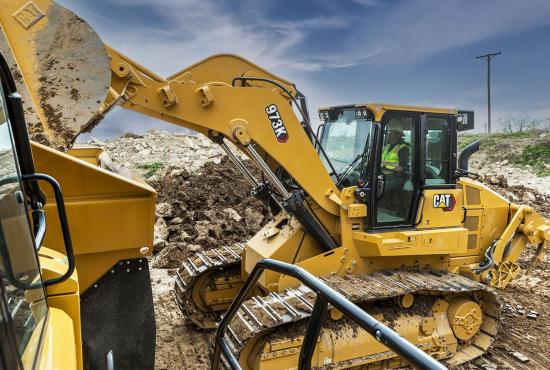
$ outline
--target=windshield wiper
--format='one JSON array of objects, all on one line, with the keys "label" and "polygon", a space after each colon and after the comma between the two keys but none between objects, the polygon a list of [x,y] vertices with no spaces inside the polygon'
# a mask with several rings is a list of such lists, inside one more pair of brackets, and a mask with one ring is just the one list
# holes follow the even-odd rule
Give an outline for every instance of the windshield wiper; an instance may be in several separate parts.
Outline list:
[{"label": "windshield wiper", "polygon": [[359,153],[347,167],[338,175],[337,176],[337,181],[336,185],[339,186],[341,182],[347,174],[351,168],[353,168],[357,161],[364,156],[364,153]]},{"label": "windshield wiper", "polygon": [[337,180],[336,184],[338,187],[347,174],[354,166],[359,159],[362,159],[361,163],[362,162],[363,162],[365,157],[368,158],[370,151],[370,147],[369,143],[370,137],[370,131],[365,142],[365,147],[364,147],[362,152],[357,155],[349,165],[345,167],[343,171],[338,175],[337,176]]}]

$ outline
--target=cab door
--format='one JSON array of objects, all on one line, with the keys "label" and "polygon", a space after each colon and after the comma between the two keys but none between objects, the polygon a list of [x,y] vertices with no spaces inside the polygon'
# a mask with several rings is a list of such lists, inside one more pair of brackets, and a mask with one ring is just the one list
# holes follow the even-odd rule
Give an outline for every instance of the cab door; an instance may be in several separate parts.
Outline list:
[{"label": "cab door", "polygon": [[416,202],[420,185],[418,153],[419,149],[420,116],[419,112],[389,111],[384,114],[377,139],[376,154],[374,169],[374,179],[371,204],[375,205],[370,215],[369,223],[372,229],[385,228],[403,228],[412,227]]},{"label": "cab door", "polygon": [[457,116],[445,114],[423,114],[421,122],[422,135],[421,142],[422,147],[421,152],[420,175],[421,191],[418,202],[414,225],[419,229],[460,227],[464,219],[463,198],[461,189],[457,189],[455,176],[457,153],[456,145],[457,135]]}]

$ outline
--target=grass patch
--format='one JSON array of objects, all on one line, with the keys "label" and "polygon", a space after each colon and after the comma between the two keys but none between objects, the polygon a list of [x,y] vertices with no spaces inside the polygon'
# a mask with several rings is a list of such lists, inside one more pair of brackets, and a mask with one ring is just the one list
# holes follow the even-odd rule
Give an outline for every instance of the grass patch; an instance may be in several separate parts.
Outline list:
[{"label": "grass patch", "polygon": [[458,150],[461,151],[468,145],[476,140],[480,139],[480,153],[483,159],[482,166],[507,160],[512,165],[522,168],[529,166],[528,170],[540,177],[550,176],[550,168],[546,167],[550,164],[550,135],[543,136],[542,131],[535,130],[533,131],[510,133],[476,134],[462,134],[458,136]]},{"label": "grass patch", "polygon": [[481,145],[490,145],[499,144],[499,141],[504,139],[513,140],[515,139],[520,140],[528,138],[535,138],[540,135],[541,132],[537,131],[529,131],[525,132],[515,132],[513,133],[503,132],[488,134],[463,134],[458,136],[458,147],[459,151],[463,149],[468,145],[478,139],[481,141]]},{"label": "grass patch", "polygon": [[550,143],[546,142],[531,145],[527,145],[523,150],[521,154],[515,158],[512,162],[517,165],[530,165],[534,170],[536,175],[540,177],[546,176],[550,176],[550,169],[546,165],[550,164]]},{"label": "grass patch", "polygon": [[152,176],[159,170],[163,168],[165,164],[162,162],[152,162],[150,163],[142,164],[138,164],[137,163],[136,168],[146,171],[144,175],[147,179],[148,178]]},{"label": "grass patch", "polygon": [[466,146],[481,138],[486,135],[480,134],[469,134],[467,135],[459,135],[458,137],[458,141],[457,146],[459,151],[463,150]]},{"label": "grass patch", "polygon": [[517,132],[511,133],[507,132],[491,134],[490,136],[492,136],[496,138],[507,139],[512,139],[516,138],[518,139],[525,138],[534,137],[538,136],[541,133],[537,131],[527,131],[525,132]]}]

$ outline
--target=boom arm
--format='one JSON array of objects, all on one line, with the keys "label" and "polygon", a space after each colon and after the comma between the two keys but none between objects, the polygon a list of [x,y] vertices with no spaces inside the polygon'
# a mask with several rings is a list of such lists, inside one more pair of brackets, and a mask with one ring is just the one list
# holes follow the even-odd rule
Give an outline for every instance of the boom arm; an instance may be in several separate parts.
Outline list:
[{"label": "boom arm", "polygon": [[291,195],[274,172],[280,168],[297,184],[327,213],[317,212],[320,219],[339,214],[337,205],[324,195],[328,192],[339,193],[310,140],[310,136],[297,118],[291,105],[293,100],[302,98],[293,84],[272,74],[248,61],[233,55],[216,55],[199,62],[165,79],[104,44],[85,22],[68,10],[50,0],[37,0],[32,2],[16,1],[0,1],[0,20],[7,44],[22,75],[26,87],[39,117],[47,143],[62,149],[70,146],[78,134],[93,127],[109,110],[116,105],[197,131],[220,142],[224,139],[231,141],[254,161],[266,175],[272,189],[284,199]]},{"label": "boom arm", "polygon": [[[181,71],[165,80],[113,49],[107,46],[111,61],[112,78],[110,93],[101,110],[106,111],[116,102],[125,108],[191,129],[211,137],[222,137],[232,142],[255,161],[253,150],[260,154],[260,158],[274,171],[279,165],[327,212],[337,215],[338,209],[325,195],[330,190],[338,192],[303,127],[295,115],[290,102],[297,94],[292,84],[273,75],[243,58],[227,54],[215,55]],[[234,80],[239,77],[256,78],[272,80],[288,91],[292,96],[276,85],[268,82],[249,80],[244,87]],[[279,192],[284,191],[272,183]]]}]

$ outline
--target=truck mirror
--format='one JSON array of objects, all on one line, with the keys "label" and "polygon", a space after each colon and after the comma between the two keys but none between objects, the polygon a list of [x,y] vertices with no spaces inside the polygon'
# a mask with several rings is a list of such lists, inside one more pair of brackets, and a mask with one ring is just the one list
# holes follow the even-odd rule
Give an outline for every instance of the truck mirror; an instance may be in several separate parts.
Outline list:
[{"label": "truck mirror", "polygon": [[474,129],[474,112],[472,111],[458,111],[457,120],[457,131],[463,131],[470,130]]}]

